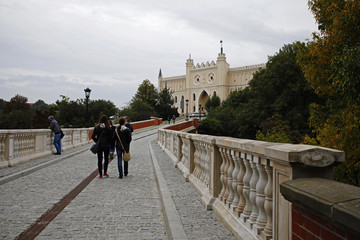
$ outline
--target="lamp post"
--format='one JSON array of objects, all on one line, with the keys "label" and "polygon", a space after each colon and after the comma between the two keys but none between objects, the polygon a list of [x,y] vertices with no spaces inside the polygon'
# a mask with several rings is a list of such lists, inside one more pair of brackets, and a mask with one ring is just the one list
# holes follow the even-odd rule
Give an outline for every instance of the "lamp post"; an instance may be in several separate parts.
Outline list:
[{"label": "lamp post", "polygon": [[202,106],[203,105],[199,104],[199,116],[201,122],[201,116]]},{"label": "lamp post", "polygon": [[185,120],[188,121],[189,120],[188,109],[188,104],[189,100],[188,99],[184,100],[186,101],[186,116]]},{"label": "lamp post", "polygon": [[88,104],[91,91],[91,90],[88,86],[85,90],[84,88],[86,100],[86,125],[87,125],[89,121],[88,108]]}]

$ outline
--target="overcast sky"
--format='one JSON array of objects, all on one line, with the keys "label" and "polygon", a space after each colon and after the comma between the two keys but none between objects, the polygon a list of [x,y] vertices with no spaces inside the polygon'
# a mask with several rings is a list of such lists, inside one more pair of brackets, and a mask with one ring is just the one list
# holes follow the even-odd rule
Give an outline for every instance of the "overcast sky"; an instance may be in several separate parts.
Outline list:
[{"label": "overcast sky", "polygon": [[216,60],[220,47],[219,41],[223,39],[223,49],[231,68],[267,62],[269,56],[273,56],[285,44],[312,38],[312,33],[318,29],[314,18],[308,9],[307,0],[154,0],[0,0],[0,98],[8,101],[17,94],[27,97],[29,102],[33,103],[40,99],[49,104],[61,99],[60,95],[64,95],[73,100],[84,98],[84,90],[87,86],[92,90],[90,98],[110,100],[120,108],[130,101],[144,79],[149,79],[157,88],[157,79],[160,67],[164,77],[185,75],[185,63],[190,53],[195,63]]}]

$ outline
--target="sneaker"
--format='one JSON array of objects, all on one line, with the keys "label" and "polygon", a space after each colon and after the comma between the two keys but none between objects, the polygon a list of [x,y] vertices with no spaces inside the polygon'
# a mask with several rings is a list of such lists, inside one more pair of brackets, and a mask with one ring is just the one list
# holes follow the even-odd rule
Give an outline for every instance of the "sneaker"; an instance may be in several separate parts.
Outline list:
[{"label": "sneaker", "polygon": [[100,175],[97,177],[101,179],[102,177],[102,175]]},{"label": "sneaker", "polygon": [[106,173],[104,173],[104,177],[108,177],[110,176]]}]

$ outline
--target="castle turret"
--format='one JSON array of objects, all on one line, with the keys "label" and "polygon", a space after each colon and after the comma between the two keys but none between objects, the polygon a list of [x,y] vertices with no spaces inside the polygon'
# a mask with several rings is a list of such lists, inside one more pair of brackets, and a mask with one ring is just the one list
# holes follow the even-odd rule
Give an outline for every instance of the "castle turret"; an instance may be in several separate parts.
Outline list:
[{"label": "castle turret", "polygon": [[[189,59],[187,59],[186,66],[186,78],[185,89],[190,89],[191,78],[190,80],[191,76],[192,77],[190,73],[190,69],[191,70],[195,68],[193,59],[191,59],[191,54],[189,54]],[[190,92],[188,91],[186,91],[185,99],[190,99]]]},{"label": "castle turret", "polygon": [[[223,53],[222,41],[220,41],[221,45],[221,49],[217,59],[216,66],[217,64],[217,77],[219,81],[218,84],[220,85],[227,86],[228,84],[227,79],[227,75],[229,67],[229,65],[226,61],[226,58],[225,53]],[[218,96],[219,96],[221,100],[224,100],[227,96],[227,88],[223,88],[221,92],[220,91]]]},{"label": "castle turret", "polygon": [[158,91],[160,92],[162,89],[161,82],[163,79],[161,68],[160,69],[158,79]]}]

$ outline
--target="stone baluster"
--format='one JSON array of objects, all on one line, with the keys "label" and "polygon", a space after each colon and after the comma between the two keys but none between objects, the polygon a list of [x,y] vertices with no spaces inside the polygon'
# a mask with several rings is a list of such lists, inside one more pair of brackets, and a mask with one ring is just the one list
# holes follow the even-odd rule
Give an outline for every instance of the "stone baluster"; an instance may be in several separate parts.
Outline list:
[{"label": "stone baluster", "polygon": [[244,222],[246,222],[249,218],[253,208],[252,209],[252,204],[250,201],[249,194],[250,196],[250,180],[252,176],[253,172],[248,158],[249,156],[251,160],[251,155],[247,155],[246,153],[246,158],[243,158],[246,171],[245,173],[244,180],[243,194],[245,199],[245,206],[243,211],[240,217],[243,221]]},{"label": "stone baluster", "polygon": [[224,148],[223,150],[223,154],[225,163],[224,168],[224,188],[223,200],[224,204],[226,204],[229,194],[228,176],[228,169],[230,165],[227,153],[227,149]]},{"label": "stone baluster", "polygon": [[204,182],[207,187],[209,187],[209,181],[210,165],[210,145],[208,144],[207,143],[204,147],[204,148],[206,155],[205,153],[204,164]]},{"label": "stone baluster", "polygon": [[183,138],[182,141],[183,141],[182,148],[182,157],[181,161],[185,167],[189,170],[188,158],[189,158],[188,148],[189,144],[189,139],[187,139]]},{"label": "stone baluster", "polygon": [[0,134],[0,167],[5,166],[7,166],[7,163],[5,161],[7,160],[5,156],[6,142],[5,143],[7,136],[7,134]]},{"label": "stone baluster", "polygon": [[256,164],[257,171],[259,172],[259,179],[256,185],[256,204],[259,210],[259,214],[256,220],[255,227],[257,234],[261,234],[260,233],[264,228],[266,224],[267,220],[267,216],[264,208],[265,198],[265,189],[268,179],[267,180],[267,175],[265,170],[265,166],[261,163],[264,162],[266,165],[266,159],[263,159],[259,158],[257,163]]},{"label": "stone baluster", "polygon": [[201,142],[199,145],[201,151],[200,160],[200,168],[201,170],[199,180],[200,178],[201,182],[205,183],[205,168],[206,154],[205,143]]},{"label": "stone baluster", "polygon": [[224,148],[221,148],[220,146],[219,151],[221,158],[220,174],[221,190],[219,194],[219,199],[224,202],[225,185],[225,179],[224,181],[225,175],[225,171],[224,171],[226,163],[224,153]]},{"label": "stone baluster", "polygon": [[240,153],[239,156],[239,170],[237,178],[238,182],[237,189],[237,191],[239,195],[239,201],[238,205],[235,210],[235,213],[238,217],[243,212],[245,205],[245,198],[243,190],[244,188],[244,178],[246,171],[245,164],[244,166],[245,153]]},{"label": "stone baluster", "polygon": [[240,169],[239,167],[240,157],[239,152],[232,150],[231,149],[231,154],[234,164],[234,169],[232,175],[232,180],[233,178],[232,184],[232,188],[234,193],[234,197],[231,205],[231,209],[234,213],[239,203],[239,195],[237,187],[238,187],[239,183],[238,174]]},{"label": "stone baluster", "polygon": [[253,226],[253,223],[254,225],[259,214],[259,210],[256,203],[257,194],[256,193],[256,186],[259,179],[259,174],[256,165],[257,160],[258,162],[258,157],[254,155],[252,160],[250,160],[250,165],[252,169],[253,172],[252,177],[250,180],[250,193],[249,198],[253,209],[249,219],[251,226]]},{"label": "stone baluster", "polygon": [[197,178],[199,178],[200,171],[199,167],[200,169],[200,157],[201,153],[199,143],[200,142],[194,141],[195,150],[194,157],[194,162],[195,166],[194,168],[193,175]]},{"label": "stone baluster", "polygon": [[265,195],[265,200],[264,207],[267,217],[267,221],[263,231],[261,234],[265,239],[271,239],[273,234],[273,230],[272,232],[273,226],[272,217],[273,211],[272,207],[273,201],[273,180],[272,176],[273,172],[271,167],[270,166],[270,162],[271,161],[267,160],[268,161],[266,165],[265,164],[265,169],[267,176],[267,183],[264,191]]},{"label": "stone baluster", "polygon": [[234,191],[232,186],[233,180],[233,176],[232,178],[234,168],[234,164],[230,149],[227,149],[227,158],[229,162],[228,173],[228,179],[227,183],[229,192],[229,195],[226,203],[229,208],[230,208],[234,198]]}]

